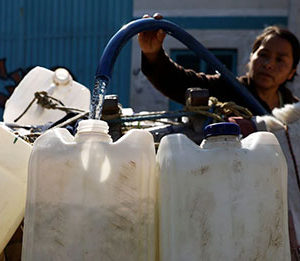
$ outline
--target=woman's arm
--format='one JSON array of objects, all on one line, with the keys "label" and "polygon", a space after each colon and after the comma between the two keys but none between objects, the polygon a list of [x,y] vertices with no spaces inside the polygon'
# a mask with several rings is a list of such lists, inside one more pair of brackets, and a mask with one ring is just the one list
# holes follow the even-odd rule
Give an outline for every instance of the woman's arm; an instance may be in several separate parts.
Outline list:
[{"label": "woman's arm", "polygon": [[146,55],[142,51],[142,71],[152,84],[157,89],[166,96],[177,102],[184,104],[185,102],[185,92],[188,88],[192,87],[196,87],[205,88],[210,90],[210,94],[214,94],[215,85],[219,82],[219,75],[206,75],[203,73],[197,73],[192,70],[183,68],[183,67],[177,64],[169,58],[162,48],[161,48],[157,54],[155,60],[149,60]]}]

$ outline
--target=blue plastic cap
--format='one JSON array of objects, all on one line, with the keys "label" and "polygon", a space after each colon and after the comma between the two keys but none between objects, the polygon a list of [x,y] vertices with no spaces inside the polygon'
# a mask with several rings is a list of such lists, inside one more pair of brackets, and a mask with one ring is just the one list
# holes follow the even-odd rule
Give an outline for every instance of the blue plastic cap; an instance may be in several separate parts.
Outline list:
[{"label": "blue plastic cap", "polygon": [[229,122],[223,122],[221,123],[210,124],[204,128],[204,136],[205,138],[213,136],[226,135],[232,135],[239,136],[241,132],[238,124]]}]

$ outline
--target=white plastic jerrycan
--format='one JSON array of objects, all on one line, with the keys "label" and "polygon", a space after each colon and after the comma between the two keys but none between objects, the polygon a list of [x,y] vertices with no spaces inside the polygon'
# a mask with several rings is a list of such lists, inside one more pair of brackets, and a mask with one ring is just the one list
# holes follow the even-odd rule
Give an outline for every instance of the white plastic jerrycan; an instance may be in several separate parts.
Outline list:
[{"label": "white plastic jerrycan", "polygon": [[160,260],[164,261],[229,260],[233,261],[248,260],[275,261],[290,260],[290,254],[288,234],[287,201],[287,168],[284,156],[276,138],[272,133],[264,132],[253,133],[241,141],[239,139],[239,126],[232,123],[221,123],[208,126],[205,130],[205,138],[199,147],[185,136],[181,134],[167,135],[161,141],[157,155],[157,159],[160,169],[159,188],[160,198]]},{"label": "white plastic jerrycan", "polygon": [[23,243],[22,260],[65,260],[73,260],[125,260],[132,261],[155,260],[157,254],[156,243],[156,203],[157,184],[154,142],[151,134],[144,130],[131,130],[113,144],[108,133],[108,126],[105,121],[93,120],[84,120],[79,123],[78,131],[74,139],[66,129],[56,129],[48,131],[37,139],[34,144],[30,160],[28,190]]},{"label": "white plastic jerrycan", "polygon": [[25,76],[6,103],[3,118],[5,123],[13,123],[17,119],[25,112],[25,113],[17,122],[18,124],[39,125],[45,124],[49,122],[54,122],[60,119],[66,115],[66,112],[56,109],[48,109],[37,103],[37,100],[34,101],[27,111],[26,110],[35,97],[36,92],[46,91],[48,95],[63,103],[66,107],[73,108],[85,111],[89,111],[90,99],[90,91],[84,86],[73,80],[71,76],[67,70],[63,68],[59,68],[54,72],[42,67],[35,67]]},{"label": "white plastic jerrycan", "polygon": [[7,127],[2,124],[0,127],[0,198],[0,253],[1,253],[9,241],[20,224],[24,216],[26,197],[27,176],[28,164],[31,151],[31,145],[15,135]]}]

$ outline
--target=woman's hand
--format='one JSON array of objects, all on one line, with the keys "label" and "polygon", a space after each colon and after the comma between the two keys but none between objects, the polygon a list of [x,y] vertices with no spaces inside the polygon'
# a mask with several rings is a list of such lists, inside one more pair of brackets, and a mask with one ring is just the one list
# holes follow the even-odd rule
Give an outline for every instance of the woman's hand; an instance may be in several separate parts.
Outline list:
[{"label": "woman's hand", "polygon": [[[142,32],[138,34],[138,40],[140,47],[142,51],[149,61],[155,61],[157,55],[162,47],[163,42],[166,35],[166,33],[161,29],[154,31],[148,31]],[[161,14],[157,13],[153,15],[153,18],[158,19],[162,19],[163,17]],[[147,14],[142,17],[144,18],[148,18],[152,17]]]}]

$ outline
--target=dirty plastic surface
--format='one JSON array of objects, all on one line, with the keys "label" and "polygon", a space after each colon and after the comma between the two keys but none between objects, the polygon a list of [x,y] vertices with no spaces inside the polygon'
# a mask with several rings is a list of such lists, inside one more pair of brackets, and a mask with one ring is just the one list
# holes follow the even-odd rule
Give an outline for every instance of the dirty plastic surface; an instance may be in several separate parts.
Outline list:
[{"label": "dirty plastic surface", "polygon": [[155,213],[156,191],[155,156],[154,144],[152,136],[149,132],[142,130],[131,130],[113,144],[110,137],[107,133],[108,127],[105,122],[96,120],[80,121],[78,132],[74,138],[64,129],[57,129],[49,131],[38,138],[35,142],[29,168],[30,175],[26,211],[22,260],[126,260],[130,261],[155,260],[156,254],[156,217]]},{"label": "dirty plastic surface", "polygon": [[162,139],[158,150],[157,159],[160,169],[160,238],[160,260],[164,261],[199,260],[261,260],[290,260],[287,211],[287,168],[284,156],[277,140],[272,133],[262,132],[255,132],[240,142],[236,136],[228,135],[211,137],[204,140],[199,147],[182,134],[170,135]]},{"label": "dirty plastic surface", "polygon": [[27,176],[29,157],[32,149],[31,145],[15,135],[6,127],[4,125],[0,125],[0,169],[0,253],[1,253],[9,241],[20,224],[24,216],[26,198]]}]

